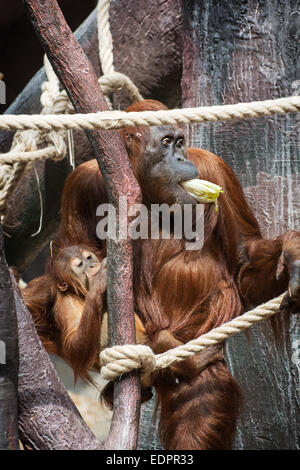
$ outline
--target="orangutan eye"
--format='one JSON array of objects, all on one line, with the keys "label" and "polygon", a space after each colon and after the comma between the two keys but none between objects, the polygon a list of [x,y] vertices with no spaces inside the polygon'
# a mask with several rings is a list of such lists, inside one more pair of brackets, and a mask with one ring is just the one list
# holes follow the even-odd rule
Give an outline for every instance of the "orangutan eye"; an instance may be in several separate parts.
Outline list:
[{"label": "orangutan eye", "polygon": [[71,263],[74,269],[75,268],[82,267],[83,263],[81,259],[78,257],[76,258],[74,258]]},{"label": "orangutan eye", "polygon": [[162,144],[165,146],[167,146],[171,144],[173,140],[173,137],[169,136],[165,137],[162,140]]},{"label": "orangutan eye", "polygon": [[87,260],[91,260],[93,255],[92,253],[85,250],[82,251],[82,256]]},{"label": "orangutan eye", "polygon": [[184,138],[178,138],[176,142],[176,146],[180,147],[184,145]]}]

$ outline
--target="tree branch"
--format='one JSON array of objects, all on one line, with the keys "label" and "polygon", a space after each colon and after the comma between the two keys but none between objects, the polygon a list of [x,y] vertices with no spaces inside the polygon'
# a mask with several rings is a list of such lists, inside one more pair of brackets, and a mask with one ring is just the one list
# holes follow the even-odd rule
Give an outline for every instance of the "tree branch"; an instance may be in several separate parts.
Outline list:
[{"label": "tree branch", "polygon": [[13,292],[10,279],[10,275],[6,261],[4,252],[2,230],[0,225],[0,450],[18,449],[18,410],[17,397],[18,375],[18,341],[16,312],[14,302]]},{"label": "tree branch", "polygon": [[103,450],[103,446],[95,437],[83,420],[59,378],[52,363],[39,338],[34,325],[31,315],[25,305],[13,274],[10,278],[14,288],[14,295],[18,320],[19,352],[20,357],[18,390],[19,404],[19,428],[20,438],[25,448],[41,450],[86,450]]},{"label": "tree branch", "polygon": [[[180,86],[182,58],[182,27],[181,0],[153,0],[149,3],[142,0],[127,0],[125,9],[123,0],[111,1],[110,20],[114,46],[114,63],[117,71],[127,74],[139,88],[143,96],[160,100],[172,108],[180,103],[181,90]],[[16,266],[21,273],[26,269],[41,250],[55,235],[58,225],[60,205],[60,197],[65,179],[71,168],[67,158],[60,162],[47,161],[34,165],[38,172],[43,200],[44,214],[41,232],[32,239],[31,234],[35,232],[39,224],[40,210],[39,196],[34,169],[28,170],[22,178],[8,202],[9,213],[7,219],[8,225],[4,229],[12,238],[5,237],[5,247],[8,264]],[[46,77],[42,68],[32,79],[6,112],[8,114],[37,114],[41,111],[40,96],[40,87]],[[76,31],[75,35],[91,62],[98,77],[101,73],[99,61],[96,14],[94,10]],[[74,133],[76,165],[93,158],[93,149],[82,131]],[[125,109],[130,103],[126,91],[114,93],[115,108]],[[13,132],[0,131],[0,151],[5,152],[9,150]],[[143,29],[133,27],[133,22],[137,17],[142,25]]]},{"label": "tree branch", "polygon": [[[56,73],[68,94],[77,112],[86,113],[106,110],[107,106],[92,66],[66,23],[56,0],[24,0],[34,28]],[[110,330],[114,327],[115,331],[110,331],[113,341],[118,344],[135,343],[132,280],[132,242],[128,239],[116,241],[110,240],[107,246],[108,272],[108,307],[110,315]],[[117,132],[105,132],[94,131],[86,133],[94,149],[97,160],[102,173],[109,200],[116,207],[117,215],[119,212],[119,196],[126,196],[129,208],[140,200],[140,190],[131,169],[123,141]],[[139,382],[137,373],[133,373],[126,376],[116,383],[114,397],[115,410],[110,434],[107,443],[109,448],[130,449],[136,448],[140,398]]]}]

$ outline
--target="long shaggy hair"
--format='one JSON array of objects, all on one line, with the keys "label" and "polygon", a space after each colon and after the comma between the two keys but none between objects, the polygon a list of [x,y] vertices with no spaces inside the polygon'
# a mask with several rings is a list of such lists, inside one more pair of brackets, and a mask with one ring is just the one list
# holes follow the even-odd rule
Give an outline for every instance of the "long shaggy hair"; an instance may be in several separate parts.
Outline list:
[{"label": "long shaggy hair", "polygon": [[[239,315],[253,302],[259,302],[263,294],[270,295],[277,289],[282,291],[286,282],[270,284],[266,289],[263,280],[265,275],[275,276],[278,251],[281,245],[263,245],[261,233],[257,222],[247,202],[239,182],[233,172],[222,159],[211,153],[200,149],[187,148],[187,156],[197,167],[200,178],[220,185],[225,192],[219,196],[219,212],[210,204],[205,204],[204,216],[205,224],[205,242],[202,250],[186,251],[183,239],[134,240],[134,277],[135,311],[141,319],[146,330],[148,343],[155,352],[162,352],[179,344],[185,343]],[[160,433],[163,444],[167,449],[229,449],[232,443],[241,396],[239,386],[228,370],[224,360],[218,356],[205,367],[198,367],[197,357],[172,366],[156,375],[154,380],[161,409],[160,424]],[[95,160],[81,165],[68,177],[62,199],[62,236],[69,242],[92,242],[104,249],[104,245],[97,240],[95,230],[97,220],[95,213],[97,205],[107,201],[102,178]],[[151,132],[150,128],[134,127],[121,130],[134,173],[140,185],[144,201],[167,201],[170,188],[159,178],[156,186],[147,183],[147,173],[143,168],[143,157]],[[259,289],[253,275],[253,266],[250,262],[251,246],[262,244],[257,256],[263,258],[264,250],[270,250],[270,261],[266,268],[257,274]],[[129,107],[127,111],[159,110],[168,108],[153,100],[144,100]]]}]

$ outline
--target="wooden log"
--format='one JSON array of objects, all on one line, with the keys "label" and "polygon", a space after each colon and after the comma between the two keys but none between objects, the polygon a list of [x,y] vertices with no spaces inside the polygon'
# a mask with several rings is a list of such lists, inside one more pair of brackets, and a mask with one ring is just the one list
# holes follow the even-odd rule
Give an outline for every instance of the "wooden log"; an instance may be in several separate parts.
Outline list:
[{"label": "wooden log", "polygon": [[[296,78],[296,71],[299,66],[299,58],[295,46],[298,16],[295,2],[275,0],[246,2],[206,0],[201,1],[187,0],[184,7],[183,106],[230,104],[288,96],[300,89]],[[189,140],[191,145],[209,150],[221,156],[237,173],[259,221],[264,235],[270,237],[278,235],[288,229],[299,229],[300,194],[298,190],[300,181],[300,164],[297,155],[297,115],[292,114],[251,120],[232,121],[189,126]],[[293,317],[291,328],[291,340],[281,353],[275,350],[268,323],[251,328],[249,345],[244,333],[233,337],[227,343],[227,361],[245,394],[245,407],[237,433],[235,447],[239,449],[298,449],[300,444],[299,399],[300,361],[299,322]]]},{"label": "wooden log", "polygon": [[18,404],[17,397],[19,356],[18,355],[18,337],[16,311],[14,301],[13,289],[12,289],[9,270],[5,258],[2,231],[0,226],[0,450],[13,450],[18,449]]},{"label": "wooden log", "polygon": [[[64,87],[76,111],[80,113],[87,113],[107,110],[107,104],[98,84],[97,78],[91,64],[67,24],[58,5],[56,0],[24,0],[28,12],[33,26],[50,61],[56,73]],[[124,239],[107,239],[107,271],[108,278],[107,301],[108,305],[110,338],[113,344],[135,344],[134,305],[132,282],[133,275],[132,256],[132,242],[128,237]],[[131,206],[139,202],[141,198],[140,189],[131,169],[124,143],[119,133],[114,131],[108,133],[104,131],[87,131],[87,135],[94,150],[103,178],[109,201],[116,209],[117,219],[116,231],[119,232],[120,196],[125,197],[128,205],[127,220]],[[114,449],[135,449],[137,444],[140,404],[140,385],[137,371],[125,375],[114,385],[114,412],[110,432],[106,442],[106,447]]]},{"label": "wooden log", "polygon": [[[128,0],[125,9],[122,0],[113,0],[111,6],[111,28],[114,44],[114,62],[116,70],[128,74],[139,88],[144,97],[160,99],[170,107],[175,106],[180,102],[180,88],[182,57],[182,20],[180,0],[156,0],[146,3],[142,0]],[[59,223],[60,197],[64,181],[71,168],[66,157],[65,161],[55,163],[51,161],[37,164],[44,207],[44,219],[41,233],[33,238],[31,236],[39,227],[40,207],[39,196],[34,171],[29,171],[18,185],[9,202],[10,208],[5,232],[11,234],[12,238],[5,237],[5,245],[8,263],[17,267],[21,273],[27,268],[46,243],[54,236]],[[10,114],[32,114],[40,112],[40,85],[46,78],[42,68],[33,78],[24,90],[6,112]],[[77,30],[76,36],[93,65],[98,77],[101,73],[98,52],[98,43],[95,11]],[[76,165],[94,157],[94,152],[84,133],[74,132]],[[12,133],[0,131],[0,152],[8,152],[12,139]],[[122,92],[115,95],[115,106],[126,107],[129,103],[126,93]]]},{"label": "wooden log", "polygon": [[19,350],[20,361],[19,368],[18,393],[19,407],[19,427],[20,439],[25,449],[50,450],[103,450],[103,446],[95,437],[84,422],[62,383],[58,377],[53,365],[38,336],[31,315],[25,305],[13,275],[11,279],[13,284],[18,324]]}]

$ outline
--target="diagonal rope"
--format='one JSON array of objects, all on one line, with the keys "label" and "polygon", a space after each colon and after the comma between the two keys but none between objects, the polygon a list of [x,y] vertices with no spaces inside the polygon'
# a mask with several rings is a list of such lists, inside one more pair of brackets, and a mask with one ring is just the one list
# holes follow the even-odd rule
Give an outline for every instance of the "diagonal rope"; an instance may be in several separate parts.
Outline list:
[{"label": "diagonal rope", "polygon": [[[61,160],[67,155],[67,149],[66,138],[68,137],[70,160],[71,166],[75,167],[74,154],[72,144],[72,128],[67,129],[62,126],[56,127],[51,125],[44,127],[13,126],[11,130],[16,130],[10,151],[6,153],[0,154],[0,210],[2,223],[7,213],[7,201],[25,172],[31,168],[35,161],[48,159]],[[114,71],[113,62],[113,48],[109,22],[109,12],[110,0],[99,0],[97,11],[99,54],[102,69],[104,74],[98,81],[110,108],[112,108],[109,96],[116,91],[126,88],[131,101],[139,101],[143,99],[138,90],[128,76]],[[60,83],[47,57],[45,55],[44,64],[47,80],[41,84],[42,93],[40,99],[42,106],[41,115],[37,115],[39,120],[48,115],[54,116],[74,113],[74,109],[65,91],[60,89]],[[39,233],[42,227],[42,217],[39,228],[35,233]],[[0,116],[5,122],[5,117],[10,115]],[[37,182],[39,187],[38,176],[36,172]],[[2,128],[8,130],[9,126]],[[41,204],[42,204],[42,200],[39,192]],[[43,209],[41,205],[41,214]]]},{"label": "diagonal rope", "polygon": [[114,346],[103,350],[100,355],[101,365],[102,363],[101,374],[102,378],[109,380],[114,380],[120,376],[133,370],[140,369],[142,373],[151,373],[158,370],[166,368],[176,362],[181,361],[223,341],[231,336],[236,334],[248,328],[257,323],[270,317],[279,312],[281,303],[286,293],[279,296],[218,327],[185,344],[157,355],[147,346],[141,345],[134,345]]},{"label": "diagonal rope", "polygon": [[[86,114],[72,114],[73,108],[65,92],[59,90],[59,82],[47,58],[45,56],[45,68],[48,80],[42,84],[41,102],[43,107],[41,115],[23,116],[0,115],[0,129],[16,131],[10,152],[0,155],[0,210],[5,216],[6,201],[24,172],[37,160],[50,158],[61,159],[66,155],[67,149],[65,142],[66,130],[83,129],[115,129],[124,127],[143,126],[174,125],[188,123],[254,118],[300,111],[300,97],[296,96],[272,100],[218,106],[142,112],[137,113],[109,112]],[[145,372],[150,372],[167,367],[177,361],[181,361],[215,344],[222,342],[227,338],[278,312],[283,295],[272,300],[184,345],[155,356],[149,347],[141,345],[133,345],[117,346],[105,349],[101,354],[103,377],[112,381],[118,376],[131,370],[140,368]],[[104,74],[98,81],[106,97],[125,86],[132,101],[139,101],[143,99],[137,88],[127,76],[114,70],[113,59],[113,45],[109,22],[109,14],[110,0],[98,0],[97,17],[100,63]],[[49,145],[41,149],[37,148],[45,143]]]}]

